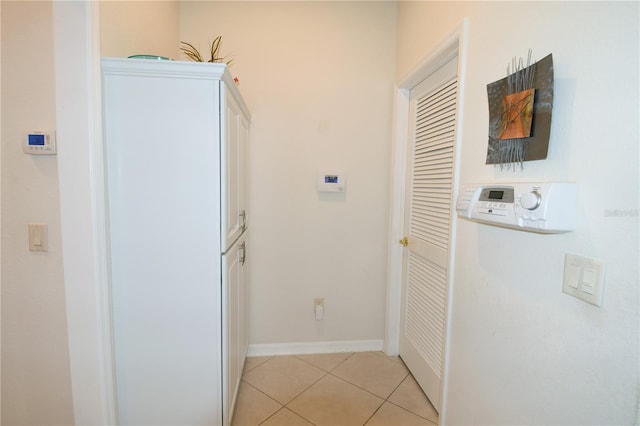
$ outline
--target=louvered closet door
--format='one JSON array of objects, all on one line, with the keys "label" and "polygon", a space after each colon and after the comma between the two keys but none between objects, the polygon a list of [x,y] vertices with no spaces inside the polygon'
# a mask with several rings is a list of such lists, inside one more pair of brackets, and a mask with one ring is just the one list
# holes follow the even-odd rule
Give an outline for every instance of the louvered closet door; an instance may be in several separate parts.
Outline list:
[{"label": "louvered closet door", "polygon": [[404,261],[402,312],[400,351],[401,356],[436,409],[440,412],[442,368],[444,345],[449,256],[450,230],[452,218],[452,201],[457,105],[457,57],[411,90],[409,135],[414,135],[410,141],[406,205],[405,230],[409,244],[405,250]]}]

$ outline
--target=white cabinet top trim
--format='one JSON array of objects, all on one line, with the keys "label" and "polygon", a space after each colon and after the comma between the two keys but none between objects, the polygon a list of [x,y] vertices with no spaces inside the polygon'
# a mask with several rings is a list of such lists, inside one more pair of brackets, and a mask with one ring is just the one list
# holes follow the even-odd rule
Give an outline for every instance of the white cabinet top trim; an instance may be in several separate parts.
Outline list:
[{"label": "white cabinet top trim", "polygon": [[172,78],[185,78],[220,81],[225,82],[226,90],[230,91],[239,104],[249,121],[251,118],[249,109],[245,103],[228,69],[227,65],[219,63],[208,63],[184,61],[173,61],[142,59],[124,58],[102,58],[102,68],[104,75],[130,75],[153,76]]}]

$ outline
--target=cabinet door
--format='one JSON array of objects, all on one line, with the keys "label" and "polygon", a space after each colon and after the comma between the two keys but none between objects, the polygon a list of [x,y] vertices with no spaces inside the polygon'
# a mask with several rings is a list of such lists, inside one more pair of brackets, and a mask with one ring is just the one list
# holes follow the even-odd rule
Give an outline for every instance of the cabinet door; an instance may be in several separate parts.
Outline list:
[{"label": "cabinet door", "polygon": [[248,173],[249,169],[248,160],[249,138],[249,122],[247,117],[243,114],[239,114],[239,133],[240,155],[239,162],[240,166],[239,177],[239,189],[240,211],[245,213],[241,216],[241,220],[244,220],[244,227],[247,228],[249,224],[249,217],[248,188]]},{"label": "cabinet door", "polygon": [[242,245],[243,246],[241,275],[239,281],[239,294],[238,325],[238,343],[239,365],[241,375],[248,350],[249,338],[249,306],[248,308],[249,294],[248,269],[251,255],[250,251],[248,230],[243,236]]},{"label": "cabinet door", "polygon": [[223,422],[225,426],[230,424],[234,409],[248,342],[247,335],[247,322],[246,299],[247,295],[246,278],[246,233],[227,252],[223,257],[223,293],[222,297],[223,327]]},{"label": "cabinet door", "polygon": [[247,222],[246,199],[246,148],[248,137],[248,124],[236,100],[229,92],[225,89],[225,104],[223,120],[222,159],[222,187],[224,204],[222,211],[222,228],[224,235],[221,248],[224,252],[239,236],[246,227]]}]

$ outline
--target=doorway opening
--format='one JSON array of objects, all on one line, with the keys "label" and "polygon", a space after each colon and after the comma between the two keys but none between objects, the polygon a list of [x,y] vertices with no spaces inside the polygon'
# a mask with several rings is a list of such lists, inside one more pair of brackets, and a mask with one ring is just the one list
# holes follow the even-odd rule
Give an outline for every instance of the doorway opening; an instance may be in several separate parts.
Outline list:
[{"label": "doorway opening", "polygon": [[[458,187],[461,116],[467,24],[466,19],[445,39],[411,72],[397,86],[395,113],[395,137],[392,164],[393,175],[390,220],[388,275],[387,324],[385,350],[389,354],[400,354],[440,414],[440,421],[445,423],[448,362],[449,327],[452,299],[453,267],[455,248],[455,197]],[[448,128],[444,140],[438,132],[443,125]],[[425,134],[425,126],[431,128]],[[450,117],[438,122],[444,116]]]}]

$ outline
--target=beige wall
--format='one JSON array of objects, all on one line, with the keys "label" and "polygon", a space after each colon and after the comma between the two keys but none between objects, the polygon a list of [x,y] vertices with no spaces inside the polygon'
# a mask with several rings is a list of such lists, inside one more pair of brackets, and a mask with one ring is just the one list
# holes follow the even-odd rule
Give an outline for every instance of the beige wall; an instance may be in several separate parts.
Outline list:
[{"label": "beige wall", "polygon": [[[2,23],[2,180],[2,240],[2,424],[10,425],[29,424],[73,424],[73,415],[61,250],[57,156],[24,156],[19,142],[27,130],[52,129],[56,128],[52,2],[1,1]],[[174,57],[178,56],[178,2],[103,2],[101,6],[103,12],[102,41],[103,53],[108,56],[126,56],[143,53]],[[28,252],[27,223],[48,223],[49,237],[49,252],[45,254]],[[65,149],[64,140],[59,140],[59,149]]]},{"label": "beige wall", "polygon": [[[467,16],[469,20],[468,52],[462,109],[463,117],[460,176],[462,183],[517,179],[575,181],[578,185],[578,219],[576,231],[561,235],[541,235],[514,231],[458,220],[456,243],[452,333],[446,422],[453,424],[632,424],[635,419],[638,401],[639,328],[638,215],[639,200],[638,145],[638,3],[592,2],[403,2],[399,4],[397,57],[398,75],[403,76]],[[524,171],[505,171],[485,165],[488,121],[486,85],[506,75],[506,66],[514,55],[525,57],[530,47],[538,60],[552,52],[554,61],[555,93],[549,157],[546,161],[525,162]],[[599,309],[562,293],[564,253],[576,254],[603,260],[606,270],[604,304]],[[607,211],[627,212],[617,216]]]},{"label": "beige wall", "polygon": [[161,56],[177,59],[179,55],[178,24],[179,1],[101,1],[100,6],[100,21],[101,55],[105,57],[125,57],[142,54]]},{"label": "beige wall", "polygon": [[[388,172],[394,68],[396,4],[389,2],[181,2],[180,37],[206,51],[208,42],[218,35],[223,35],[222,54],[234,57],[231,73],[240,79],[240,88],[253,114],[250,155],[251,269],[250,341],[252,345],[269,343],[380,340],[384,338]],[[316,189],[316,176],[321,170],[345,172],[347,179],[346,194],[319,194]],[[325,320],[315,322],[312,301],[317,297],[325,298]]]},{"label": "beige wall", "polygon": [[[2,263],[2,372],[2,425],[36,424],[73,424],[62,265],[56,156],[33,156],[23,154],[20,142],[27,130],[54,130],[56,115],[53,65],[54,57],[52,37],[52,8],[50,2],[1,1],[2,15],[2,118],[2,162],[1,166],[2,182]],[[33,253],[28,250],[27,223],[48,223],[49,239],[49,253]],[[64,141],[59,141],[60,149],[64,149]]]},{"label": "beige wall", "polygon": [[[282,3],[182,3],[177,19],[173,2],[161,3],[162,24],[143,28],[133,19],[102,32],[104,53],[114,57],[143,53],[178,57],[174,42],[184,39],[204,47],[213,36],[223,34],[223,53],[234,57],[233,71],[254,114],[251,162],[252,235],[255,253],[252,271],[252,344],[383,338],[388,156],[394,73],[401,78],[465,17],[470,17],[461,166],[461,181],[517,179],[553,179],[578,181],[580,212],[577,231],[564,235],[540,236],[458,221],[449,392],[445,415],[449,423],[631,424],[636,414],[638,383],[638,12],[638,3],[511,3],[400,2],[397,13],[395,4],[374,2]],[[2,424],[72,423],[57,193],[56,157],[38,158],[22,155],[17,142],[26,128],[56,125],[50,2],[0,2],[2,26]],[[526,164],[524,173],[502,172],[484,164],[487,137],[486,84],[503,77],[510,57],[524,55],[530,46],[538,58],[553,52],[556,76],[550,159]],[[561,293],[564,252],[599,258],[606,264],[605,303],[600,310]],[[315,172],[325,168],[345,170],[349,180],[345,198],[318,195],[314,187]],[[50,253],[38,256],[26,251],[26,224],[33,221],[49,223]],[[319,324],[312,319],[312,298],[326,297],[326,320]],[[154,32],[144,45],[123,44],[117,33],[130,37]],[[626,216],[613,216],[606,211],[631,212]]]}]

